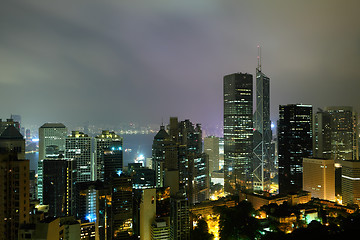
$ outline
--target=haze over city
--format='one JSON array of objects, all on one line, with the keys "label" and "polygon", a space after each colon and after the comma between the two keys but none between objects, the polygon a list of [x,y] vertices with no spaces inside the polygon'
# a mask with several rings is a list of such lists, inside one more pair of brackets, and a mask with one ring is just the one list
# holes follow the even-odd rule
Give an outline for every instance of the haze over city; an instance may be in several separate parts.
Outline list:
[{"label": "haze over city", "polygon": [[271,79],[271,118],[274,122],[278,117],[278,104],[301,103],[313,104],[315,108],[333,105],[351,105],[360,110],[358,95],[360,73],[358,69],[360,62],[360,23],[358,15],[360,1],[335,1],[331,0],[311,1],[217,1],[213,0],[187,1],[138,0],[134,1],[38,1],[4,1],[0,10],[0,71],[2,118],[12,113],[21,115],[24,123],[40,125],[45,122],[58,122],[81,124],[88,121],[92,124],[113,124],[136,121],[142,124],[160,124],[163,118],[166,122],[169,116],[177,116],[181,119],[189,118],[207,128],[222,126],[223,114],[223,76],[235,72],[247,72],[254,75],[257,62],[257,45],[262,45],[262,69]]}]

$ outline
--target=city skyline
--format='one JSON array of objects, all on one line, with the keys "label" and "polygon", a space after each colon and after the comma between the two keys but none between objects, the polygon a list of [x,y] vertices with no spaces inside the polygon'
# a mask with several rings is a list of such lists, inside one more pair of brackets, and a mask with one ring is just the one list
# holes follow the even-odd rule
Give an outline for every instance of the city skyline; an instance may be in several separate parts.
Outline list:
[{"label": "city skyline", "polygon": [[67,2],[51,3],[44,1],[13,1],[5,3],[1,10],[0,47],[2,64],[0,66],[2,91],[0,101],[8,103],[2,107],[3,118],[12,113],[19,113],[23,118],[23,123],[40,124],[47,122],[69,122],[99,124],[104,122],[115,125],[120,122],[139,121],[143,124],[157,124],[172,115],[202,123],[204,129],[222,124],[222,76],[237,72],[247,72],[255,75],[257,48],[258,43],[262,46],[263,69],[272,80],[271,91],[271,121],[277,121],[278,105],[292,103],[312,104],[315,108],[336,105],[351,105],[358,111],[356,90],[360,85],[356,80],[360,75],[356,68],[360,62],[358,44],[360,23],[357,19],[358,1],[318,1],[314,3],[289,3],[285,1],[253,1],[249,3],[234,1],[201,1],[194,3],[187,1],[178,2],[146,1],[127,2],[112,1],[100,4],[94,1],[71,1],[71,12]]}]

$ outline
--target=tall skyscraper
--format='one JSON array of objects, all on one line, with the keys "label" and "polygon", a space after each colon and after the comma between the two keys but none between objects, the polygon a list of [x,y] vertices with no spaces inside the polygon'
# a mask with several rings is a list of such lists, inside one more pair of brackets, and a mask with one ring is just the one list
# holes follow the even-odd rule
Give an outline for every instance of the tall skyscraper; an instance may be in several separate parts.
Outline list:
[{"label": "tall skyscraper", "polygon": [[65,157],[68,159],[72,159],[76,161],[77,177],[77,182],[85,182],[93,180],[95,176],[94,165],[92,158],[91,143],[91,139],[88,135],[78,131],[72,131],[72,134],[66,137],[65,146]]},{"label": "tall skyscraper", "polygon": [[235,73],[224,77],[224,160],[225,164],[224,169],[224,176],[225,192],[232,193],[242,188],[252,188],[252,163],[253,141],[253,77],[251,74],[243,73]]},{"label": "tall skyscraper", "polygon": [[285,194],[302,190],[302,180],[303,166],[302,164],[303,158],[312,157],[312,105],[292,104],[288,105],[279,105],[279,112],[278,135],[278,150],[279,172],[279,192]]},{"label": "tall skyscraper", "polygon": [[103,181],[110,176],[115,174],[119,171],[123,169],[123,156],[122,152],[123,140],[120,136],[112,132],[105,130],[99,135],[95,137],[95,158],[94,162],[96,167],[96,180],[101,180]]},{"label": "tall skyscraper", "polygon": [[272,158],[271,153],[271,144],[272,136],[270,116],[270,80],[261,70],[261,60],[259,56],[259,63],[256,69],[256,110],[254,116],[254,134],[253,138],[254,142],[253,169],[253,190],[265,191],[269,190],[270,186],[270,166],[271,166],[270,162]]},{"label": "tall skyscraper", "polygon": [[45,158],[49,156],[53,157],[55,154],[57,158],[57,155],[60,153],[64,154],[65,150],[65,140],[67,133],[67,128],[61,123],[44,123],[39,129],[39,160],[45,159]]},{"label": "tall skyscraper", "polygon": [[358,152],[357,119],[357,115],[352,107],[340,106],[342,107],[328,107],[324,109],[327,111],[330,117],[331,141],[331,159],[335,159],[338,163],[341,160],[358,160]]},{"label": "tall skyscraper", "polygon": [[6,128],[0,135],[0,217],[0,240],[13,240],[18,239],[18,231],[21,224],[29,223],[30,218],[29,214],[30,210],[30,195],[29,160],[25,160],[25,141],[19,131],[12,125]]},{"label": "tall skyscraper", "polygon": [[319,159],[303,158],[303,190],[310,192],[312,197],[331,201],[335,201],[335,171],[334,160],[328,159]]}]

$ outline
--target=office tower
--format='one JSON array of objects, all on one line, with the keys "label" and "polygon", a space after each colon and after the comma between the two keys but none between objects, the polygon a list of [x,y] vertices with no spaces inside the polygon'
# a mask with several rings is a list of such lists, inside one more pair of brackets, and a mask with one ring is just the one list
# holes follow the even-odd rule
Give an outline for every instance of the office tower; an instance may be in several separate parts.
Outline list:
[{"label": "office tower", "polygon": [[270,80],[261,70],[261,63],[260,61],[256,70],[256,110],[254,115],[254,119],[253,152],[253,189],[260,191],[268,191],[270,188],[270,162],[272,158],[271,153],[271,144],[272,136],[270,116]]},{"label": "office tower", "polygon": [[142,192],[140,207],[140,240],[151,240],[151,226],[156,216],[156,189],[152,188],[153,189],[144,189]]},{"label": "office tower", "polygon": [[[210,179],[209,181],[208,159],[207,155],[202,153],[202,130],[200,124],[194,124],[189,120],[185,120],[178,123],[176,131],[170,128],[170,131],[175,133],[178,137],[178,155],[179,173],[180,191],[185,193],[191,204],[209,199],[209,187]],[[177,129],[179,133],[176,133]]]},{"label": "office tower", "polygon": [[253,77],[251,74],[243,73],[234,73],[224,77],[224,164],[224,176],[225,192],[233,193],[242,188],[252,188],[252,163],[253,141]]},{"label": "office tower", "polygon": [[155,136],[153,142],[152,149],[152,153],[153,167],[155,171],[156,177],[156,187],[163,187],[164,183],[164,179],[165,169],[178,169],[178,151],[176,143],[172,141],[169,135],[165,130],[165,126],[161,126],[159,132]]},{"label": "office tower", "polygon": [[292,104],[287,105],[280,105],[279,108],[278,137],[278,150],[279,172],[279,192],[285,194],[302,190],[302,177],[303,169],[302,162],[303,158],[307,158],[312,156],[312,105]]},{"label": "office tower", "polygon": [[317,113],[314,114],[313,133],[313,154],[315,158],[331,159],[331,151],[332,153],[331,144],[331,117],[329,113],[329,112],[319,109]]},{"label": "office tower", "polygon": [[151,227],[151,240],[160,240],[171,239],[171,234],[169,222],[169,218],[158,218],[156,219],[155,219]]},{"label": "office tower", "polygon": [[76,197],[75,193],[76,173],[76,164],[74,160],[70,159],[65,159],[59,158],[55,160],[53,159],[45,159],[42,161],[43,181],[43,195],[42,197],[44,205],[49,205],[49,216],[55,217],[66,216],[71,215],[75,213],[75,201]]},{"label": "office tower", "polygon": [[358,160],[358,154],[357,119],[357,113],[350,107],[338,106],[340,107],[328,107],[324,110],[320,109],[314,116],[314,138],[313,143],[314,147],[314,156],[322,158],[333,159],[337,162],[344,160]]},{"label": "office tower", "polygon": [[310,192],[312,197],[331,201],[335,201],[335,171],[334,160],[326,159],[321,159],[303,158],[303,190]]},{"label": "office tower", "polygon": [[13,240],[18,239],[18,231],[21,224],[25,224],[29,222],[29,218],[30,206],[29,201],[30,197],[29,160],[25,160],[25,141],[19,131],[12,125],[10,125],[1,133],[0,138],[0,198],[1,196],[0,205],[0,240]]},{"label": "office tower", "polygon": [[331,159],[335,159],[337,162],[341,160],[358,160],[358,150],[357,121],[357,115],[352,107],[328,107],[324,109],[326,110],[330,116],[331,143]]},{"label": "office tower", "polygon": [[347,161],[341,161],[342,169],[342,202],[344,205],[351,204],[360,204],[360,162],[355,160],[349,160]]},{"label": "office tower", "polygon": [[94,170],[93,172],[94,167],[92,163],[91,148],[91,139],[88,135],[78,131],[72,131],[72,134],[67,137],[65,141],[65,157],[68,159],[72,159],[76,161],[77,177],[77,182],[85,182],[93,180],[94,176]]},{"label": "office tower", "polygon": [[110,180],[108,178],[113,175],[118,171],[123,170],[123,151],[122,153],[123,140],[120,136],[112,132],[105,130],[99,135],[95,137],[95,160],[94,160],[96,168],[96,180],[100,180],[104,181],[105,179]]},{"label": "office tower", "polygon": [[133,209],[133,203],[132,182],[131,177],[121,174],[120,176],[113,178],[111,183],[112,185],[111,197],[112,201],[111,203],[110,226],[110,230],[114,239],[128,239],[132,232],[132,227],[133,221],[132,217]]},{"label": "office tower", "polygon": [[65,149],[65,141],[67,133],[67,128],[61,123],[44,123],[39,129],[39,160],[40,160],[56,155],[56,158],[60,153],[64,153]]},{"label": "office tower", "polygon": [[209,171],[210,175],[211,175],[213,171],[218,171],[219,169],[219,138],[214,136],[210,136],[205,138],[204,139],[204,153],[206,153],[209,157]]},{"label": "office tower", "polygon": [[20,125],[19,123],[14,121],[14,120],[10,118],[11,119],[6,119],[6,121],[2,121],[2,119],[0,119],[0,134],[9,126],[13,126],[18,130],[20,131]]},{"label": "office tower", "polygon": [[188,200],[183,197],[179,195],[180,196],[174,197],[173,196],[170,200],[171,205],[170,214],[171,238],[171,239],[178,240],[189,240],[190,238],[190,219],[189,204]]}]

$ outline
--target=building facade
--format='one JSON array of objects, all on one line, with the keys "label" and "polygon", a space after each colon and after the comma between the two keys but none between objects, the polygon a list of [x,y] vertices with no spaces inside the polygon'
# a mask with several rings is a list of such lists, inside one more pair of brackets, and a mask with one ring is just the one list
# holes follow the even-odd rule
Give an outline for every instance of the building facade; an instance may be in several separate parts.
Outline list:
[{"label": "building facade", "polygon": [[122,149],[123,145],[123,139],[118,135],[112,132],[105,130],[99,135],[95,137],[95,153],[94,155],[95,159],[94,161],[96,169],[95,170],[95,180],[99,180],[104,181],[105,179],[109,181],[109,176],[110,177],[123,169],[123,153]]},{"label": "building facade", "polygon": [[251,74],[243,73],[234,73],[224,77],[224,164],[224,176],[225,192],[233,193],[242,188],[252,188],[252,163],[253,141],[253,77]]},{"label": "building facade", "polygon": [[95,177],[95,173],[94,169],[95,169],[94,163],[92,157],[91,139],[88,135],[78,131],[72,131],[72,134],[66,137],[65,146],[65,157],[68,159],[72,159],[76,161],[77,177],[77,182],[85,182],[93,180]]},{"label": "building facade", "polygon": [[280,105],[279,108],[278,137],[278,158],[279,180],[279,192],[285,194],[302,190],[302,185],[303,169],[302,162],[303,158],[307,158],[312,156],[312,105],[293,104],[288,105]]},{"label": "building facade", "polygon": [[331,201],[335,201],[335,167],[334,160],[326,159],[304,158],[303,161],[303,190],[311,193],[312,197]]}]

